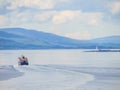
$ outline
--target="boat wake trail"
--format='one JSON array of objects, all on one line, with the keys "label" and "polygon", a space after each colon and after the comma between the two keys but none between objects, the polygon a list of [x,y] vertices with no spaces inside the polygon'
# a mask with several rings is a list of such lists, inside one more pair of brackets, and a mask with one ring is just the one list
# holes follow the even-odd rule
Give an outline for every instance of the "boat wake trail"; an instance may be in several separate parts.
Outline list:
[{"label": "boat wake trail", "polygon": [[[111,84],[113,85],[115,84],[114,90],[119,90],[119,85],[115,83],[120,83],[120,69],[118,68],[112,69],[114,68],[99,68],[91,67],[93,68],[87,67],[67,66],[61,65],[30,65],[28,66],[0,66],[0,78],[2,78],[1,75],[5,74],[5,71],[8,75],[8,77],[11,73],[12,78],[11,78],[8,80],[0,81],[0,87],[2,87],[2,90],[111,90],[114,88],[110,89]],[[15,78],[16,75],[21,74],[21,73],[23,74],[19,77]],[[110,79],[111,81],[112,83],[110,83]],[[113,80],[116,79],[118,80]],[[106,83],[108,84],[105,84]]]}]

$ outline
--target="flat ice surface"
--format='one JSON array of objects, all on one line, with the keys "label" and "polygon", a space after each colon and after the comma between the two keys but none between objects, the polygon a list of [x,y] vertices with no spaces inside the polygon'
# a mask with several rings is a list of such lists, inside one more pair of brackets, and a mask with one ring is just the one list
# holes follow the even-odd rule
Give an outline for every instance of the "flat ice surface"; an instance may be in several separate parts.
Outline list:
[{"label": "flat ice surface", "polygon": [[[11,71],[13,73],[13,77],[8,79],[9,80],[0,81],[0,89],[3,90],[119,90],[120,86],[120,68],[106,68],[88,67],[71,66],[57,65],[32,65],[28,66],[14,66],[16,67],[10,66],[0,66],[0,69],[0,78],[3,72],[1,72],[2,71],[6,72],[7,70],[7,75],[11,75]],[[14,76],[19,73],[20,73],[23,72],[24,74],[18,77]]]}]

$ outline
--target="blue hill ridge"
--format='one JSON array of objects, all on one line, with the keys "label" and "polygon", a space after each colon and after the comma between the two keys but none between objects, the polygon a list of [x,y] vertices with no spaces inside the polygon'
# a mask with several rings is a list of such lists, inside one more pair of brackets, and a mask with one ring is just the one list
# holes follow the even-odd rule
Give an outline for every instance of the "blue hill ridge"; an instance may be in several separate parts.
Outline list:
[{"label": "blue hill ridge", "polygon": [[49,33],[33,30],[30,30],[22,28],[0,28],[0,49],[30,49],[92,49],[96,48],[97,45],[99,48],[112,49],[120,49],[120,36],[112,36],[100,38],[89,40],[78,40],[72,39],[65,37]]}]

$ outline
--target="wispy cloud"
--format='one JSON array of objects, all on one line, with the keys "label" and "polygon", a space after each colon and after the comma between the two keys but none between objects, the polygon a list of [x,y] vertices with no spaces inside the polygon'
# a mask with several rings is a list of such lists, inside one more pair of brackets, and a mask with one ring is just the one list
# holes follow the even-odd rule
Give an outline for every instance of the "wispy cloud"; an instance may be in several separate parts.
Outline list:
[{"label": "wispy cloud", "polygon": [[46,0],[9,0],[7,1],[11,4],[6,8],[12,10],[17,9],[22,7],[33,8],[44,9],[53,8],[54,6],[54,2],[53,4],[52,0],[47,0],[47,3]]},{"label": "wispy cloud", "polygon": [[64,11],[61,11],[57,13],[57,14],[53,16],[53,23],[58,24],[67,23],[65,22],[74,21],[76,19],[77,19],[82,23],[88,24],[91,25],[95,25],[99,24],[102,20],[104,16],[103,13],[97,12],[91,12],[93,13],[89,12],[90,13],[86,12],[83,12],[79,10],[80,11],[73,11],[68,10]]},{"label": "wispy cloud", "polygon": [[56,12],[58,13],[54,15],[52,19],[53,23],[56,24],[61,24],[66,22],[70,22],[68,21],[73,20],[79,17],[80,13],[79,11],[74,11],[66,10],[68,11],[64,11]]},{"label": "wispy cloud", "polygon": [[91,38],[91,37],[90,33],[83,31],[85,32],[75,32],[66,34],[65,36],[70,38],[82,40],[87,40]]},{"label": "wispy cloud", "polygon": [[1,15],[0,16],[0,26],[5,25],[7,24],[7,20],[5,16]]},{"label": "wispy cloud", "polygon": [[112,1],[112,2],[108,4],[108,8],[112,14],[116,14],[120,13],[120,1]]},{"label": "wispy cloud", "polygon": [[102,12],[82,12],[80,15],[80,21],[81,21],[86,24],[91,25],[97,25],[103,21],[104,15]]},{"label": "wispy cloud", "polygon": [[8,8],[6,9],[13,10],[24,7],[29,8],[42,9],[50,9],[54,8],[56,4],[62,2],[66,2],[70,0],[7,0],[7,1],[9,4],[10,5],[6,7]]},{"label": "wispy cloud", "polygon": [[39,22],[43,23],[42,22],[46,23],[50,22],[54,24],[62,24],[70,22],[68,21],[73,21],[77,19],[82,23],[91,25],[95,25],[99,24],[102,20],[103,18],[103,14],[98,12],[90,13],[83,12],[79,11],[66,10],[60,11],[54,11],[34,12],[32,14],[32,12],[28,10],[23,12],[15,11],[5,15],[4,18],[5,16],[7,20],[8,18],[9,23],[19,24],[29,22]]}]

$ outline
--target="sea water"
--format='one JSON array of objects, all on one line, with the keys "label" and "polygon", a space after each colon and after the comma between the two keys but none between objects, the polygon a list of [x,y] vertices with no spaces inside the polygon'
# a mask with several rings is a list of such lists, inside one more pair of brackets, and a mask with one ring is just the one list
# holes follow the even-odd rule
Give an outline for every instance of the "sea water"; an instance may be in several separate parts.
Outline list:
[{"label": "sea water", "polygon": [[49,64],[54,64],[71,65],[88,66],[86,67],[90,66],[101,67],[120,67],[120,52],[83,52],[86,50],[78,50],[80,49],[74,50],[66,50],[62,49],[64,50],[0,50],[0,65],[17,65],[18,59],[19,56],[24,55],[29,59],[29,62],[31,65],[36,64],[40,64],[44,65]]},{"label": "sea water", "polygon": [[[0,53],[0,68],[1,72],[0,75],[3,71],[8,73],[6,74],[8,75],[12,74],[8,72],[13,72],[13,74],[19,73],[17,72],[23,73],[22,75],[17,77],[13,77],[9,79],[0,81],[0,89],[3,90],[119,90],[120,86],[120,53],[118,52],[83,52],[86,50],[81,50],[77,49],[79,50],[1,50]],[[17,64],[19,56],[24,55],[29,58],[28,59],[30,64],[29,66],[18,66]]]}]

